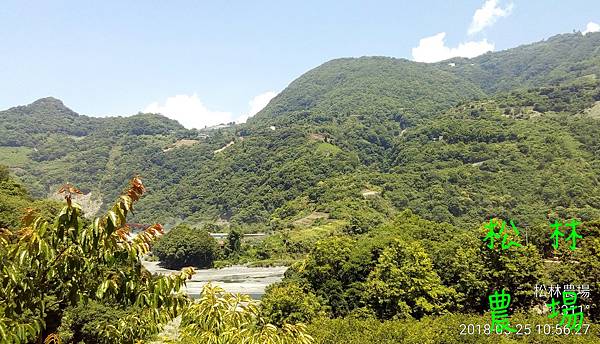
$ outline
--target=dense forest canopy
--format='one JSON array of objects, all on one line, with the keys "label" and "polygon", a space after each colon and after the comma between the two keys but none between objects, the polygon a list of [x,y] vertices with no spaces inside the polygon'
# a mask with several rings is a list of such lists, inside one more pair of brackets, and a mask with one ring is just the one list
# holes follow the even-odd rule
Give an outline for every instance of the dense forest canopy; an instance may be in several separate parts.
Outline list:
[{"label": "dense forest canopy", "polygon": [[452,68],[445,62],[438,64],[445,69],[452,69],[454,73],[478,85],[486,92],[508,91],[517,88],[524,88],[539,87],[545,85],[557,85],[569,82],[580,77],[593,76],[598,77],[600,71],[599,58],[600,35],[593,33],[584,34],[575,33],[573,34],[558,34],[543,41],[493,53],[488,53],[472,59],[452,59],[446,62],[454,62],[456,68]]},{"label": "dense forest canopy", "polygon": [[[188,130],[161,115],[141,114],[129,117],[94,118],[76,114],[56,99],[48,98],[0,112],[0,157],[37,198],[47,196],[64,181],[76,184],[104,209],[117,194],[100,190],[120,190],[132,174],[142,174],[152,187],[135,219],[143,223],[159,217],[169,225],[188,219],[191,223],[221,219],[247,225],[272,223],[273,217],[285,221],[301,214],[280,213],[308,196],[308,207],[335,213],[342,203],[361,203],[363,208],[370,208],[361,197],[361,190],[375,188],[386,205],[384,213],[409,207],[424,217],[441,221],[478,223],[486,215],[515,215],[528,224],[545,220],[545,213],[558,207],[566,212],[592,216],[598,208],[597,143],[596,127],[597,110],[590,111],[600,99],[597,76],[600,33],[559,35],[544,41],[470,59],[453,59],[454,63],[426,64],[384,57],[347,58],[330,61],[302,75],[246,124],[215,130]],[[327,196],[340,180],[352,180],[353,189],[343,195]]]}]

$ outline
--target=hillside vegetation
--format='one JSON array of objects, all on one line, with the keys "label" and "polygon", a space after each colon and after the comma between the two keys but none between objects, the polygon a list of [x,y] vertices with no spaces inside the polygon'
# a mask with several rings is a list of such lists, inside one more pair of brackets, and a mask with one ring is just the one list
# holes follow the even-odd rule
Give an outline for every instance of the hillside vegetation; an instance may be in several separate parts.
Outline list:
[{"label": "hillside vegetation", "polygon": [[[470,59],[453,59],[432,65],[385,57],[346,58],[330,61],[299,77],[245,124],[190,130],[159,114],[98,118],[76,114],[57,99],[47,98],[0,112],[0,166],[0,206],[0,278],[0,296],[6,306],[0,307],[0,335],[14,332],[15,342],[32,342],[59,335],[64,341],[109,342],[125,338],[124,343],[155,336],[166,322],[182,314],[181,341],[202,342],[211,338],[233,343],[252,338],[252,342],[313,343],[418,343],[513,342],[508,336],[460,336],[460,324],[489,325],[487,294],[506,288],[512,295],[510,314],[515,323],[549,325],[562,336],[543,336],[540,332],[520,338],[529,343],[597,343],[600,302],[600,122],[600,33],[582,34],[557,35],[548,40]],[[260,305],[208,285],[197,304],[178,292],[191,270],[172,277],[151,276],[140,264],[140,255],[150,253],[151,245],[162,233],[162,225],[144,225],[160,221],[173,230],[154,246],[154,253],[178,267],[190,264],[205,266],[238,263],[290,265],[283,282],[269,287]],[[551,299],[534,295],[536,285],[588,285],[592,294],[582,299],[591,336],[563,336],[564,328],[548,317],[545,307]],[[519,246],[508,250],[491,250],[483,241],[486,222],[514,221],[520,231]],[[68,182],[78,187],[88,200],[100,199],[102,216],[92,222],[68,192],[62,211],[54,201],[42,201]],[[582,238],[572,250],[565,244],[555,249],[549,237],[551,222],[579,219]],[[206,231],[230,231],[221,248]],[[244,232],[267,232],[266,239],[242,240]],[[135,240],[128,231],[133,227],[146,228]]]},{"label": "hillside vegetation", "polygon": [[[544,214],[559,207],[591,215],[598,208],[597,139],[588,132],[597,128],[594,116],[581,116],[599,100],[597,78],[600,34],[570,34],[556,36],[548,40],[471,59],[456,59],[456,66],[417,63],[400,59],[373,57],[332,60],[296,79],[249,123],[212,131],[187,130],[163,116],[144,114],[121,118],[92,118],[76,114],[56,99],[48,98],[0,112],[0,153],[8,158],[4,161],[38,198],[46,196],[67,180],[87,192],[96,192],[106,205],[117,195],[99,190],[120,190],[132,174],[142,174],[152,187],[135,218],[142,223],[158,217],[173,225],[185,219],[192,222],[225,220],[247,225],[272,223],[273,217],[291,221],[297,218],[285,209],[308,197],[308,207],[343,215],[345,208],[374,208],[358,193],[365,188],[378,187],[383,208],[372,211],[383,214],[408,207],[427,218],[452,222],[467,221],[475,224],[488,214],[514,214],[527,223],[545,220]],[[326,195],[340,180],[353,180],[345,194]],[[176,145],[182,139],[199,141],[192,145]],[[236,144],[214,153],[231,142]],[[7,159],[17,153],[18,159]]]}]

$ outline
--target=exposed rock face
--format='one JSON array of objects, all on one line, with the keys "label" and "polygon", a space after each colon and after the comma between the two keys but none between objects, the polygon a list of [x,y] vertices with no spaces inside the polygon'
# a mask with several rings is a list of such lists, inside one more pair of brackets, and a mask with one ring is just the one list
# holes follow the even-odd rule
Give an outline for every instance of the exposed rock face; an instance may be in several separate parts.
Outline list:
[{"label": "exposed rock face", "polygon": [[[83,211],[86,218],[93,218],[97,215],[103,204],[102,199],[102,195],[90,192],[86,194],[73,194],[72,197],[73,201],[80,205],[81,205]],[[63,201],[63,196],[57,193],[50,193],[47,198]]]},{"label": "exposed rock face", "polygon": [[163,152],[167,152],[176,148],[180,147],[191,146],[199,142],[198,140],[188,139],[182,139],[177,141],[164,150],[163,148]]}]

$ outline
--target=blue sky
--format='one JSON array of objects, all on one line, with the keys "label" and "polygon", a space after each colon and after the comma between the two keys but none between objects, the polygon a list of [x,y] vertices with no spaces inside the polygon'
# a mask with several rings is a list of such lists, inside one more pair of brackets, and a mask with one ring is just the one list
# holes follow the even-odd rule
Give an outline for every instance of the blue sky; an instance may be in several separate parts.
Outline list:
[{"label": "blue sky", "polygon": [[231,120],[241,120],[262,107],[271,97],[304,72],[334,58],[352,56],[381,55],[430,61],[458,54],[473,55],[492,49],[501,50],[575,30],[598,29],[593,23],[600,23],[600,1],[503,0],[433,1],[210,1],[23,1],[3,0],[0,7],[0,109],[28,103],[45,96],[55,96],[78,113],[90,115],[131,115],[143,110],[163,112],[190,127]]}]

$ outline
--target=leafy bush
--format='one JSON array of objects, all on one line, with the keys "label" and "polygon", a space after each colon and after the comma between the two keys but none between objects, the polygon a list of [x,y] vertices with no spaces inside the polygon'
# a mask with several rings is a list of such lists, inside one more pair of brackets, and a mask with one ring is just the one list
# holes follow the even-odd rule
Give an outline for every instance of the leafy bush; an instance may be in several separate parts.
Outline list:
[{"label": "leafy bush", "polygon": [[400,240],[395,240],[390,247],[384,250],[375,267],[370,274],[366,283],[364,296],[381,319],[414,317],[419,318],[425,315],[442,313],[448,309],[451,299],[455,293],[454,289],[442,285],[440,278],[434,270],[432,262],[422,246],[419,242],[407,242]]},{"label": "leafy bush", "polygon": [[236,295],[225,292],[222,288],[208,284],[203,287],[200,299],[189,307],[182,315],[180,339],[184,343],[212,343],[235,344],[239,343],[256,344],[272,343],[287,344],[309,344],[314,341],[306,332],[306,327],[302,324],[285,324],[280,327],[269,324],[267,320],[261,316],[257,302],[246,295]]},{"label": "leafy bush", "polygon": [[[418,319],[426,315],[443,314],[447,312],[482,313],[490,308],[485,296],[495,290],[508,289],[511,293],[513,310],[527,311],[550,301],[535,297],[535,284],[587,284],[591,287],[600,286],[596,281],[600,280],[598,245],[600,234],[600,222],[583,222],[581,230],[584,236],[575,252],[568,249],[552,254],[563,255],[557,262],[552,255],[543,255],[538,247],[532,244],[530,235],[528,245],[522,237],[522,247],[510,250],[490,250],[482,240],[486,233],[485,227],[461,229],[452,225],[425,220],[407,210],[397,215],[393,220],[362,235],[328,237],[319,241],[305,259],[286,271],[284,282],[295,282],[307,293],[313,293],[318,297],[322,305],[328,307],[334,317],[344,317],[357,311],[373,312],[381,320],[410,316]],[[593,294],[589,301],[589,317],[594,320],[598,319],[600,299]],[[289,316],[284,311],[294,312],[294,308],[280,308],[280,319]],[[546,247],[552,244],[547,240]]]},{"label": "leafy bush", "polygon": [[[110,342],[132,343],[140,333],[156,333],[161,325],[176,316],[190,300],[179,292],[185,280],[191,277],[194,269],[186,269],[179,273],[168,276],[153,276],[141,268],[140,256],[146,254],[157,236],[162,235],[162,225],[151,225],[132,239],[127,225],[127,216],[146,189],[139,178],[133,178],[124,193],[106,214],[90,223],[82,218],[81,209],[70,197],[79,190],[70,185],[65,185],[61,191],[65,194],[66,204],[58,214],[53,225],[30,213],[24,215],[22,227],[17,230],[4,229],[0,231],[0,271],[5,271],[0,276],[0,338],[1,343],[51,342],[57,338],[56,332],[67,309],[84,305],[91,300],[116,305],[125,308],[135,306],[139,311],[120,318],[117,325],[99,329]],[[146,322],[142,319],[152,319]]]},{"label": "leafy bush", "polygon": [[241,242],[242,234],[238,228],[234,228],[230,230],[227,236],[225,247],[225,255],[230,259],[234,259],[238,256],[241,251],[241,247],[242,241]]},{"label": "leafy bush", "polygon": [[350,317],[334,319],[321,318],[308,325],[308,331],[315,339],[316,344],[419,344],[423,343],[434,344],[452,344],[507,343],[565,344],[569,343],[590,344],[599,342],[597,335],[600,325],[596,324],[591,325],[586,335],[545,335],[542,329],[539,334],[536,326],[548,324],[555,329],[558,322],[543,316],[513,314],[510,320],[511,325],[520,324],[530,324],[531,331],[529,335],[514,335],[476,334],[468,334],[468,330],[462,331],[462,324],[473,324],[477,332],[478,325],[483,333],[485,324],[490,325],[490,314],[482,316],[476,315],[453,314],[435,317],[425,317],[419,320],[412,319],[380,321],[376,319],[358,319]]},{"label": "leafy bush", "polygon": [[216,240],[210,236],[206,230],[193,228],[185,224],[181,224],[171,230],[162,237],[156,244],[153,249],[153,253],[158,256],[162,264],[167,268],[176,269],[187,266],[192,266],[200,268],[211,267],[219,252]]},{"label": "leafy bush", "polygon": [[[97,302],[92,301],[87,304],[82,304],[66,310],[63,316],[61,325],[58,329],[58,335],[64,343],[80,343],[91,344],[112,343],[115,339],[106,333],[105,329],[111,327],[118,327],[121,320],[135,315],[139,316],[140,309],[133,307],[125,309],[118,305],[107,305]],[[146,334],[145,328],[142,326],[137,327],[132,327],[132,331],[128,337],[139,338],[143,338]],[[120,342],[125,342],[127,338],[122,337]]]},{"label": "leafy bush", "polygon": [[265,295],[261,299],[261,310],[264,317],[271,323],[276,325],[291,324],[300,322],[305,323],[309,322],[319,315],[325,315],[326,313],[324,308],[320,303],[317,297],[311,292],[306,293],[297,283],[281,283],[267,287]]},{"label": "leafy bush", "polygon": [[8,180],[10,175],[9,171],[7,167],[3,165],[0,165],[0,182],[3,182]]}]

